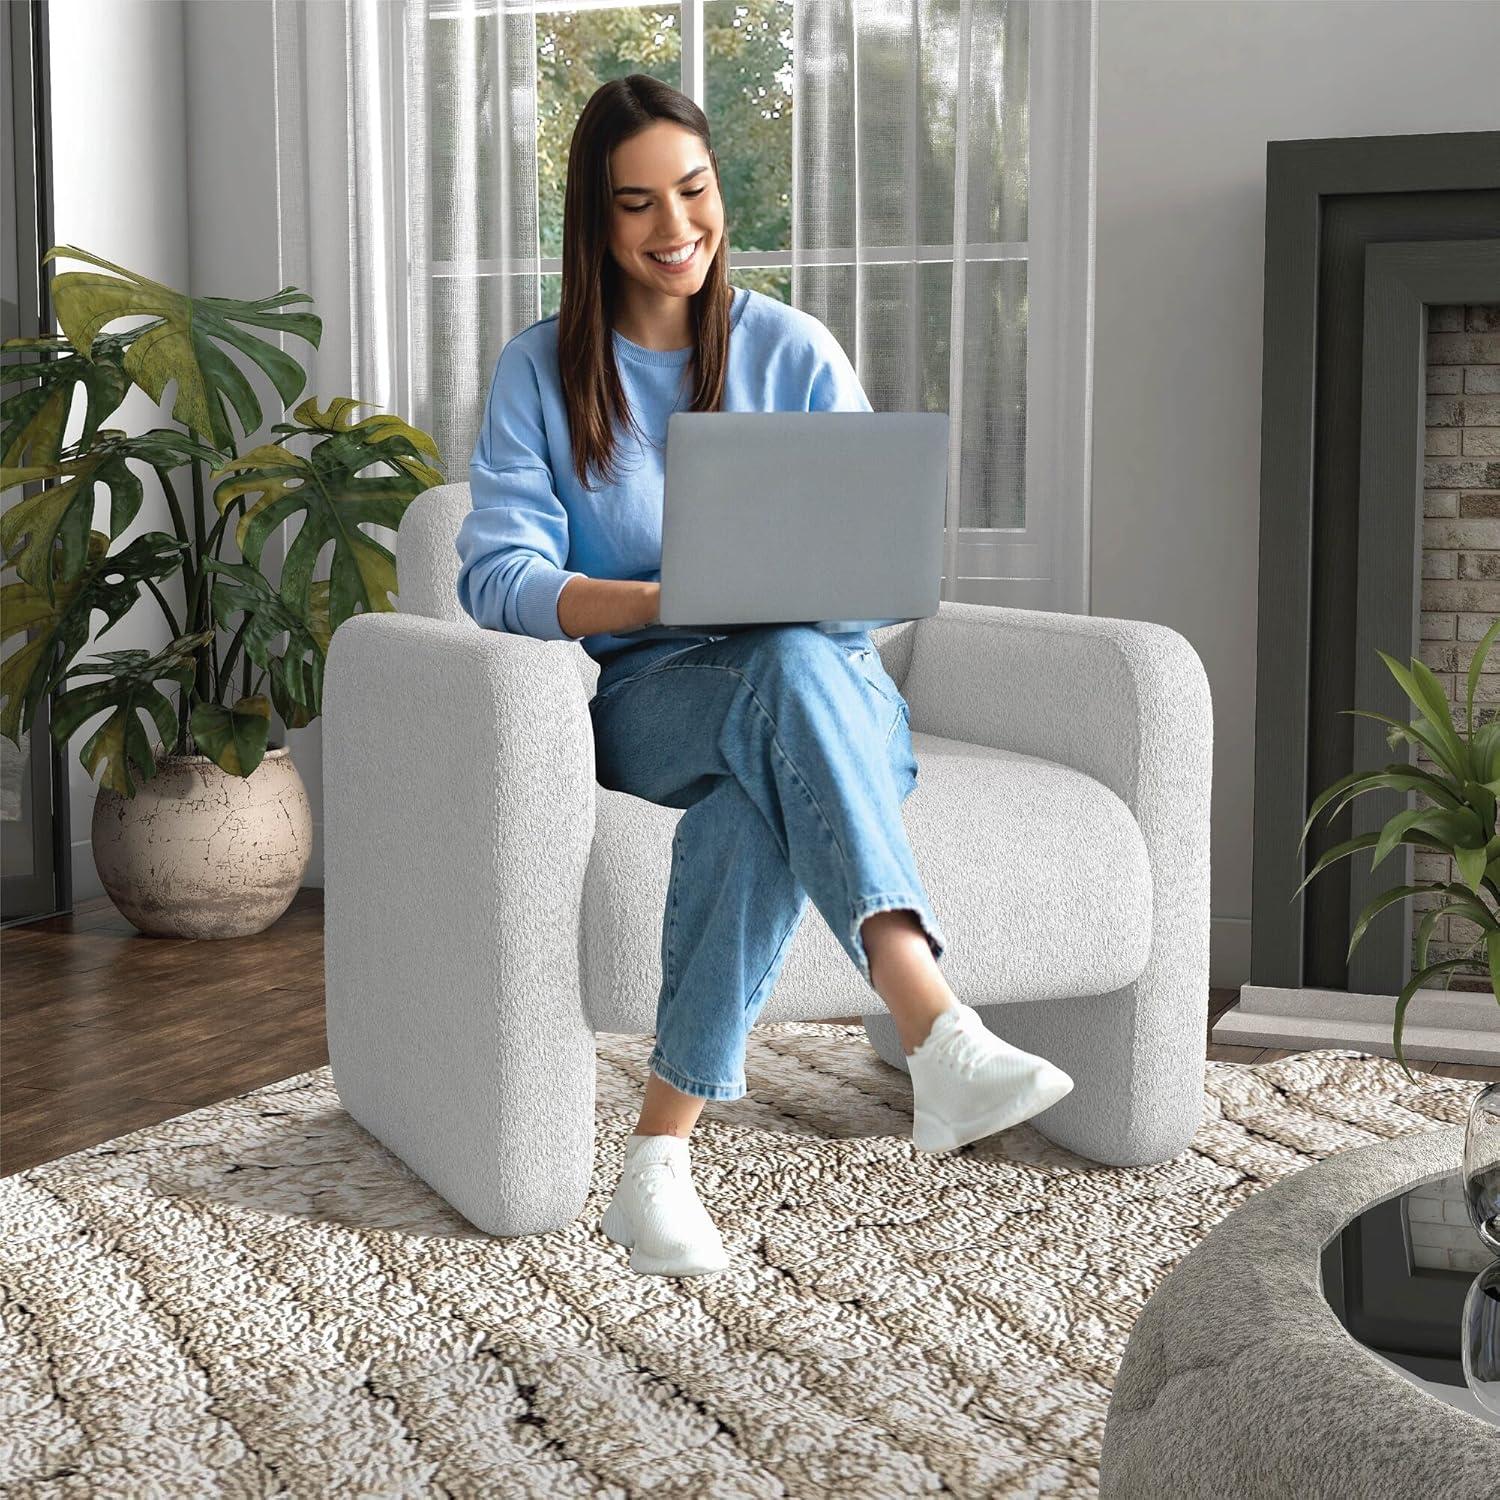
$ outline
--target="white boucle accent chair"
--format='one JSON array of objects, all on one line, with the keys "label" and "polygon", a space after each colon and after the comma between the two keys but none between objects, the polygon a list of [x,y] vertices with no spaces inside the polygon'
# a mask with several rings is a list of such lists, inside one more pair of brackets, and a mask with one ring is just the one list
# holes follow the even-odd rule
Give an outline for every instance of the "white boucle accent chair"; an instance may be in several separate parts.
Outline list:
[{"label": "white boucle accent chair", "polygon": [[[477,1228],[502,1237],[542,1232],[571,1223],[585,1202],[594,1161],[596,1033],[652,1034],[660,979],[660,935],[677,811],[597,785],[589,704],[599,669],[575,641],[546,641],[479,628],[457,603],[455,533],[471,505],[467,482],[427,490],[406,509],[398,534],[399,609],[350,617],[331,639],[323,697],[326,1005],[331,1072],[346,1111]],[[947,602],[932,616],[873,632],[884,663],[908,703],[920,781],[902,808],[919,871],[950,946],[941,963],[948,984],[1008,1041],[1052,1059],[1077,1081],[1069,1096],[1029,1122],[1047,1138],[1094,1162],[1132,1167],[1167,1160],[1186,1148],[1202,1120],[1208,994],[1212,716],[1206,672],[1185,637],[1156,623]],[[894,1022],[811,904],[760,1022],[815,1021],[858,1013],[878,1055],[906,1070]]]}]

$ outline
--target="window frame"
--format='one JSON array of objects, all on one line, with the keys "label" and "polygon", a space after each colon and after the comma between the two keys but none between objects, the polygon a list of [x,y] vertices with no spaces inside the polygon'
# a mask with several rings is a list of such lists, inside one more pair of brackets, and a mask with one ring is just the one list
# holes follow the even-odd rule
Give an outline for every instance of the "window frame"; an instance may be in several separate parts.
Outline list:
[{"label": "window frame", "polygon": [[[678,87],[703,109],[705,105],[704,5],[708,0],[533,0],[502,0],[498,3],[451,11],[432,10],[428,19],[434,21],[478,17],[503,11],[542,14],[633,9],[674,10],[680,11],[683,64]],[[952,243],[921,244],[912,258],[909,246],[864,247],[862,261],[879,263],[952,262]],[[975,243],[965,258],[976,262],[1030,259],[1028,241]],[[791,250],[747,251],[730,247],[736,267],[792,270]],[[508,274],[559,275],[563,267],[561,256],[527,256],[526,268]],[[853,264],[853,256],[846,248],[805,251],[803,263],[821,265]],[[505,266],[491,258],[475,262],[481,274],[507,274]],[[451,274],[452,262],[434,262],[438,274]]]}]

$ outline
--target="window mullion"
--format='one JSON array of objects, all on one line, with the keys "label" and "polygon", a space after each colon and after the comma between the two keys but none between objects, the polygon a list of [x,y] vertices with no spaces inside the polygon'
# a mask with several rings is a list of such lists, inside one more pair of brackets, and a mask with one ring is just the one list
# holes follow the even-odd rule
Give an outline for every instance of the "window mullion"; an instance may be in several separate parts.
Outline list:
[{"label": "window mullion", "polygon": [[704,71],[704,0],[682,0],[680,8],[680,63],[681,69],[680,90],[706,111],[706,91]]}]

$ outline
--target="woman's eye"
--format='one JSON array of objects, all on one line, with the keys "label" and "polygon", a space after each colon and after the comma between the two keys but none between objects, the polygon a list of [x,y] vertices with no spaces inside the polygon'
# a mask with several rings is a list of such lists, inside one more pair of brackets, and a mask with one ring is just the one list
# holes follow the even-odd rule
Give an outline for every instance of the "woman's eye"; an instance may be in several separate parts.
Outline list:
[{"label": "woman's eye", "polygon": [[[622,205],[624,211],[632,213],[637,213],[645,210],[650,205],[644,204],[639,205]],[[707,189],[701,188],[696,190],[685,192],[682,196],[691,197],[701,196]]]}]

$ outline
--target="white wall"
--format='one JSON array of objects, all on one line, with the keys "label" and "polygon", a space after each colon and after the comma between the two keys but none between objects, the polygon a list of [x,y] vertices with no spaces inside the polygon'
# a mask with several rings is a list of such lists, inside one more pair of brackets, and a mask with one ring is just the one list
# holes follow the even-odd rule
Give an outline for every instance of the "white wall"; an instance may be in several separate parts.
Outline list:
[{"label": "white wall", "polygon": [[[1159,621],[1183,633],[1201,655],[1211,684],[1215,715],[1212,983],[1233,987],[1248,978],[1255,691],[1265,142],[1274,139],[1500,129],[1494,60],[1500,53],[1500,3],[1439,0],[1102,0],[1099,31],[1099,149],[1091,612]],[[252,297],[276,289],[274,126],[270,0],[94,0],[52,0],[58,235],[193,292]],[[98,892],[87,841],[93,786],[79,767],[72,786],[78,896]],[[290,737],[320,821],[319,725]],[[138,607],[107,644],[147,644],[151,612]],[[75,79],[87,79],[91,109],[62,108]],[[127,403],[118,424],[137,432],[155,419]],[[132,531],[168,523],[149,501]],[[308,883],[322,882],[321,820]]]},{"label": "white wall", "polygon": [[1152,619],[1183,633],[1203,660],[1213,696],[1215,728],[1212,851],[1212,983],[1233,987],[1248,979],[1255,707],[1266,141],[1500,129],[1500,4],[1428,0],[1163,3],[1159,0],[1102,0],[1099,17],[1097,275],[1091,614]]},{"label": "white wall", "polygon": [[[251,299],[276,291],[275,161],[269,0],[53,0],[49,6],[54,183],[54,244],[70,244],[183,292]],[[73,737],[68,750],[74,896],[79,901],[102,894],[89,838],[97,786],[79,761],[79,751],[102,719],[94,720]],[[101,649],[160,649],[170,638],[170,626],[148,593],[85,659]],[[157,425],[183,430],[170,413],[176,387],[168,385],[159,407],[135,387],[107,424],[137,435]],[[174,529],[156,477],[143,465],[133,465],[146,491],[140,512],[110,549],[117,552],[143,531]],[[265,429],[283,416],[274,387],[240,360],[264,410],[262,430],[237,444],[241,452],[270,436]],[[180,624],[185,620],[181,575],[162,586]],[[190,518],[191,482],[186,467],[172,476],[180,505]],[[78,397],[65,438],[73,443],[82,433],[83,401]],[[92,270],[82,261],[57,259],[46,272]],[[95,527],[108,529],[108,499],[96,500]],[[267,544],[267,573],[275,578],[278,551]],[[231,535],[221,553],[229,561],[241,556]],[[120,319],[106,331],[125,332],[133,323]],[[209,526],[217,514],[207,499]],[[315,872],[321,884],[321,847]]]},{"label": "white wall", "polygon": [[[143,276],[180,289],[187,288],[190,268],[185,69],[182,0],[53,0],[49,7],[54,244],[77,247]],[[96,717],[72,737],[67,749],[75,901],[102,894],[91,851],[90,834],[96,786],[79,760],[82,747],[104,719]],[[101,650],[158,649],[172,637],[154,596],[144,594],[104,640],[81,651],[79,662],[95,659]],[[137,436],[155,426],[174,426],[169,409],[176,392],[168,386],[161,408],[134,386],[106,425]],[[159,483],[145,465],[132,465],[146,491],[139,513],[109,549],[116,553],[142,532],[174,529]],[[43,268],[44,277],[99,269],[76,259],[57,257]],[[181,578],[161,585],[179,623],[184,619]],[[82,435],[84,402],[79,392],[64,438],[70,444]],[[94,528],[108,531],[109,499],[103,492],[96,499]],[[118,320],[103,331],[123,333],[141,320]],[[96,632],[104,618],[96,613],[91,624]]]}]

